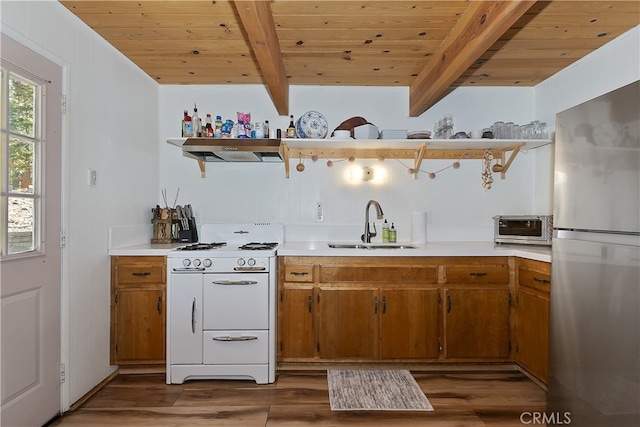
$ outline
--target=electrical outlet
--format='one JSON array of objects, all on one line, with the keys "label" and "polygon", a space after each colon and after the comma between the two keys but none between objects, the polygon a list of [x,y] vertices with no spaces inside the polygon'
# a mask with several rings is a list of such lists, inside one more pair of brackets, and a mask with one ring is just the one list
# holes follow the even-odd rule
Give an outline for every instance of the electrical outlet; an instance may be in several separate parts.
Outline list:
[{"label": "electrical outlet", "polygon": [[323,222],[323,207],[322,202],[317,202],[316,205],[316,221],[319,222]]},{"label": "electrical outlet", "polygon": [[97,171],[93,169],[89,168],[88,171],[87,181],[87,185],[91,187],[96,187],[97,185]]}]

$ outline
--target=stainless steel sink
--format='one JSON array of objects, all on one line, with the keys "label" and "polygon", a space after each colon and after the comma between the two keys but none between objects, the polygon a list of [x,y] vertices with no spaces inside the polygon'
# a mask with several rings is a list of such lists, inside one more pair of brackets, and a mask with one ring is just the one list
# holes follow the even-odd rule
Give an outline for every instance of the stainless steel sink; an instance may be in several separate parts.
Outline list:
[{"label": "stainless steel sink", "polygon": [[370,244],[360,243],[328,243],[329,248],[344,249],[416,249],[416,247],[414,246],[402,244],[386,244],[382,243],[380,244],[376,244],[368,243]]}]

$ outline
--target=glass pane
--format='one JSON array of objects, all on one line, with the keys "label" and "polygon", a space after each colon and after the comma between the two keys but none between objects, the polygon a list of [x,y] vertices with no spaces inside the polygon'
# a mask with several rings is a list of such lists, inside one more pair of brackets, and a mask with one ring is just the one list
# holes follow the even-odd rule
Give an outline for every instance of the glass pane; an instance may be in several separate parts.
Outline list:
[{"label": "glass pane", "polygon": [[10,192],[18,192],[34,194],[35,155],[35,143],[11,137],[9,145],[8,186]]},{"label": "glass pane", "polygon": [[9,79],[9,131],[31,137],[35,137],[35,116],[36,86],[33,84],[12,74]]},{"label": "glass pane", "polygon": [[8,254],[16,254],[28,252],[35,250],[34,228],[35,218],[35,206],[34,199],[18,197],[8,197]]}]

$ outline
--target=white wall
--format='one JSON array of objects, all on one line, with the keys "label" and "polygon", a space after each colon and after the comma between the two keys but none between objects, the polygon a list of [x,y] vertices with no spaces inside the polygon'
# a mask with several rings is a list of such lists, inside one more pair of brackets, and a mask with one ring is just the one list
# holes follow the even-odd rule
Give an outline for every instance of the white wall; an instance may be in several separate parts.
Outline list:
[{"label": "white wall", "polygon": [[[347,185],[341,176],[348,162],[340,162],[327,169],[324,159],[314,164],[306,158],[304,174],[296,172],[297,157],[291,161],[291,179],[285,179],[283,164],[207,164],[206,178],[202,179],[195,161],[182,156],[179,148],[160,141],[160,181],[171,196],[180,188],[180,203],[192,203],[200,223],[232,221],[273,221],[286,223],[287,240],[307,239],[358,239],[362,231],[366,201],[373,198],[380,202],[388,219],[396,223],[399,241],[410,238],[410,215],[413,210],[430,210],[433,218],[428,233],[428,240],[492,240],[492,216],[499,213],[530,213],[533,207],[534,175],[535,167],[532,155],[520,153],[503,181],[496,174],[492,190],[483,190],[480,176],[482,165],[481,160],[462,160],[460,170],[448,169],[432,180],[424,173],[415,181],[406,171],[412,160],[396,161],[388,159],[382,164],[389,172],[388,182],[377,187],[368,182],[358,186]],[[316,110],[324,114],[332,131],[342,120],[361,115],[381,129],[431,130],[436,120],[449,113],[453,114],[456,130],[468,130],[490,126],[496,120],[526,123],[534,119],[534,88],[459,88],[419,117],[409,118],[409,88],[332,87],[290,86],[290,110],[296,118],[307,111]],[[238,111],[252,113],[252,120],[269,120],[272,127],[285,128],[289,121],[288,116],[278,116],[263,86],[182,86],[162,85],[159,89],[159,137],[178,136],[183,109],[192,110],[195,101],[201,118],[207,113],[235,119]],[[422,166],[423,171],[438,171],[453,161],[425,160]],[[324,222],[319,226],[315,221],[315,204],[318,200],[324,203]],[[377,159],[357,162],[362,165],[379,165]]]},{"label": "white wall", "polygon": [[[114,370],[109,364],[110,274],[107,240],[109,227],[116,225],[149,225],[149,207],[155,205],[158,193],[157,92],[157,84],[56,1],[4,1],[0,2],[2,31],[64,67],[66,82],[67,110],[64,127],[64,227],[66,231],[66,247],[63,253],[63,361],[66,365],[66,381],[62,388],[65,407],[76,401]],[[96,169],[99,184],[93,188],[87,185],[87,168]]]},{"label": "white wall", "polygon": [[[622,35],[536,86],[535,91],[535,115],[547,123],[551,128],[555,128],[555,115],[559,112],[640,79],[640,25]],[[536,179],[539,183],[536,195],[536,208],[544,210],[552,206],[553,190],[553,173],[546,173],[543,168],[536,168]],[[553,164],[553,145],[537,150],[535,154],[539,165]]]}]

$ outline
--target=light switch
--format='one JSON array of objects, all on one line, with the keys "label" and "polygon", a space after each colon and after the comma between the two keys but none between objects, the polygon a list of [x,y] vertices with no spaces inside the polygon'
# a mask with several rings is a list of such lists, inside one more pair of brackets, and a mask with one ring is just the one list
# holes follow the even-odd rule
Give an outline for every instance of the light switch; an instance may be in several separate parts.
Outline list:
[{"label": "light switch", "polygon": [[89,168],[88,171],[88,186],[93,187],[97,186],[97,171],[93,169]]},{"label": "light switch", "polygon": [[317,202],[316,209],[316,221],[319,222],[323,222],[323,209],[322,202]]}]

